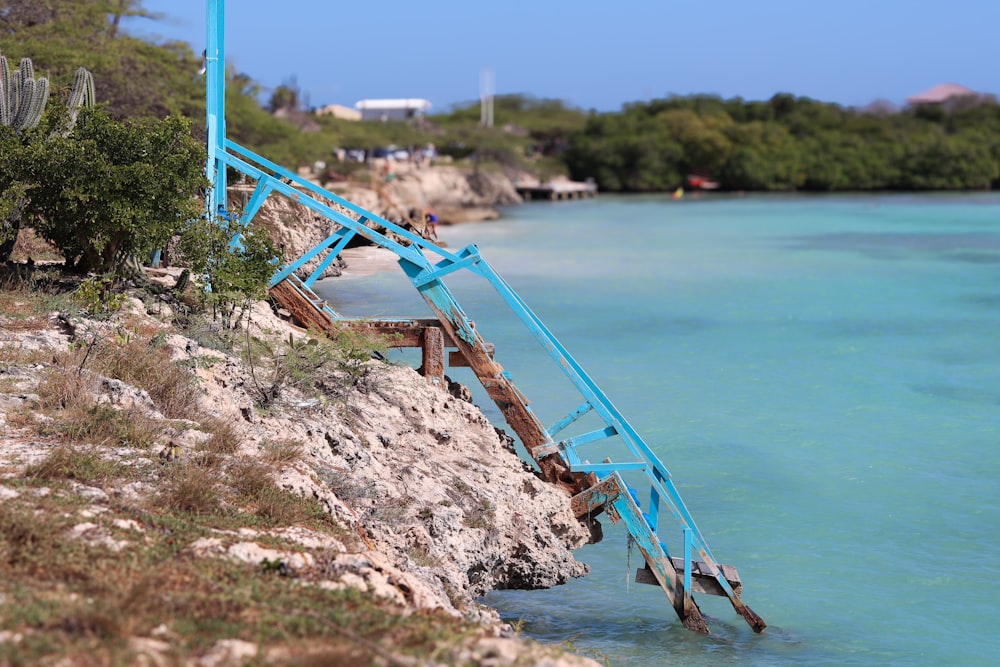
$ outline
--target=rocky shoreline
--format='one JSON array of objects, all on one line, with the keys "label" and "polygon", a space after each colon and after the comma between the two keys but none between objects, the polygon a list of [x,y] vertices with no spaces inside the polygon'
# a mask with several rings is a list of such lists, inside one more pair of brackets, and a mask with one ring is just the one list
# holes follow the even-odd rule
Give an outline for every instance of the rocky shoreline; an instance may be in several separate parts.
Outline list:
[{"label": "rocky shoreline", "polygon": [[[71,507],[59,538],[75,543],[95,563],[110,555],[144,553],[162,537],[161,499],[186,475],[202,475],[223,496],[227,514],[259,511],[259,498],[247,505],[237,480],[250,469],[264,475],[279,493],[318,504],[330,524],[297,520],[227,529],[203,527],[172,547],[181,558],[230,564],[251,578],[276,570],[292,585],[333,592],[354,589],[401,614],[438,614],[473,623],[481,629],[443,646],[426,647],[436,658],[419,664],[506,664],[594,665],[593,661],[515,638],[494,611],[474,602],[490,589],[551,587],[588,572],[570,551],[588,541],[591,533],[571,515],[567,494],[539,480],[516,456],[510,438],[493,427],[475,405],[430,385],[412,369],[369,360],[348,392],[340,370],[319,381],[325,394],[289,387],[264,411],[255,399],[260,371],[238,356],[206,345],[173,325],[178,305],[136,289],[118,314],[100,321],[59,311],[22,317],[6,313],[0,320],[0,495],[9,514],[22,505],[29,515],[44,500],[63,496]],[[218,637],[205,648],[186,649],[178,621],[147,627],[130,624],[117,659],[134,664],[239,665],[252,657],[268,664],[297,664],[297,655],[331,644],[316,640],[305,645],[256,641],[242,633]],[[122,415],[149,425],[149,442],[99,440],[54,429],[69,408],[50,399],[52,377],[72,377],[75,372],[99,414]],[[119,377],[86,355],[117,352],[136,357],[154,347],[173,369],[190,369],[194,394],[182,420],[159,397],[158,390],[133,377]],[[273,314],[263,302],[254,307],[245,336],[276,341],[304,339],[305,333]],[[69,451],[116,467],[118,474],[105,476],[49,469],[53,456]],[[0,654],[25,649],[45,630],[8,625],[0,635]],[[414,664],[409,656],[384,646],[372,650],[373,660],[388,664]],[[222,422],[233,444],[213,449]],[[78,593],[72,584],[60,588],[69,605]],[[17,593],[0,587],[0,600]],[[154,277],[171,284],[170,271]]]}]

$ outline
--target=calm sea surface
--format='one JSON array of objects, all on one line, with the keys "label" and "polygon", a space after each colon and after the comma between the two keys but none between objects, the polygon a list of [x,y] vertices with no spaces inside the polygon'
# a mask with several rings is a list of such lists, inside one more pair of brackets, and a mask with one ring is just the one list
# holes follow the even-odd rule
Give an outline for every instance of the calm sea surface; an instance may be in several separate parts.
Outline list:
[{"label": "calm sea surface", "polygon": [[[740,570],[744,600],[771,625],[763,635],[754,635],[723,598],[697,596],[714,634],[703,638],[683,629],[658,588],[629,583],[626,532],[604,520],[605,541],[576,552],[593,574],[549,591],[493,593],[485,600],[529,636],[552,642],[570,641],[577,651],[613,665],[989,665],[1000,662],[1000,195],[874,196],[768,196],[688,198],[678,203],[663,197],[603,197],[592,201],[533,204],[507,210],[502,221],[440,229],[442,238],[453,250],[474,242],[605,391],[665,463],[715,556]],[[552,423],[582,402],[481,278],[457,275],[447,281],[545,425]],[[425,316],[430,313],[400,272],[325,282],[320,291],[341,311],[349,315]],[[501,417],[480,389],[477,402],[498,425]],[[460,368],[449,374],[478,390],[474,376]]]}]

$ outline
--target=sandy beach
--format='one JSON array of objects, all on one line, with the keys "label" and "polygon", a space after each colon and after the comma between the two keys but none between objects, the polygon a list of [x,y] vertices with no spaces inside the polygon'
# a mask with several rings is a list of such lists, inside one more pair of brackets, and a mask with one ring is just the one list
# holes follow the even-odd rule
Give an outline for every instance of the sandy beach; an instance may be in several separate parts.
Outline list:
[{"label": "sandy beach", "polygon": [[[399,271],[398,257],[393,251],[377,246],[362,246],[343,250],[340,254],[348,266],[342,271],[342,277],[348,277],[352,278],[361,277],[384,271]],[[437,254],[429,253],[431,261],[436,261]]]},{"label": "sandy beach", "polygon": [[398,269],[398,256],[392,251],[376,246],[364,246],[353,248],[344,249],[340,254],[345,261],[347,265],[342,274],[343,277],[364,277],[378,272]]}]

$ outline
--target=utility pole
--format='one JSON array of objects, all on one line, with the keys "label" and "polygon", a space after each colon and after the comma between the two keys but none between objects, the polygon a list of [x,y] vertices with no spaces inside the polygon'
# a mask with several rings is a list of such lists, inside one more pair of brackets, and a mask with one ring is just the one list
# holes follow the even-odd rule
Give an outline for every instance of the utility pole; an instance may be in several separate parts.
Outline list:
[{"label": "utility pole", "polygon": [[492,128],[494,123],[494,103],[495,81],[494,73],[492,69],[487,67],[481,70],[480,77],[481,118],[481,126]]}]

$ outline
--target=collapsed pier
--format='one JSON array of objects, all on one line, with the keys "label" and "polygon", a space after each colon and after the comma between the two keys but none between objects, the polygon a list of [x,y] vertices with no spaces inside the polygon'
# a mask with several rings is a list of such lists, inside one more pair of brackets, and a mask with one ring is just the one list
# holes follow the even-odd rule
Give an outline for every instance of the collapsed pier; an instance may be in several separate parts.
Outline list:
[{"label": "collapsed pier", "polygon": [[[237,238],[272,194],[282,195],[334,223],[333,233],[300,257],[277,270],[270,283],[271,297],[305,326],[324,332],[344,325],[401,333],[398,344],[423,350],[422,371],[432,384],[442,385],[446,366],[469,366],[528,452],[542,479],[567,490],[576,517],[584,523],[602,514],[625,526],[647,563],[637,574],[637,581],[660,586],[685,628],[708,634],[708,626],[693,596],[693,592],[724,596],[755,632],[761,632],[767,624],[741,600],[742,583],[734,566],[722,565],[712,553],[672,481],[670,473],[620,411],[473,244],[453,253],[324,189],[226,138],[225,94],[224,0],[208,0],[207,77],[208,180],[213,184],[207,203],[209,216],[231,226]],[[569,398],[565,416],[546,428],[532,410],[528,399],[497,360],[495,346],[485,340],[444,282],[447,277],[459,271],[470,272],[487,281],[550,357],[556,369],[569,379],[579,396]],[[313,291],[312,286],[351,241],[359,237],[396,254],[402,270],[434,315],[427,319],[352,320],[337,313]],[[227,173],[230,168],[257,183],[244,209],[235,219],[226,209]],[[305,279],[296,277],[301,268],[313,260],[319,264]],[[598,428],[580,428],[596,419]],[[607,453],[624,452],[614,461]]]}]

